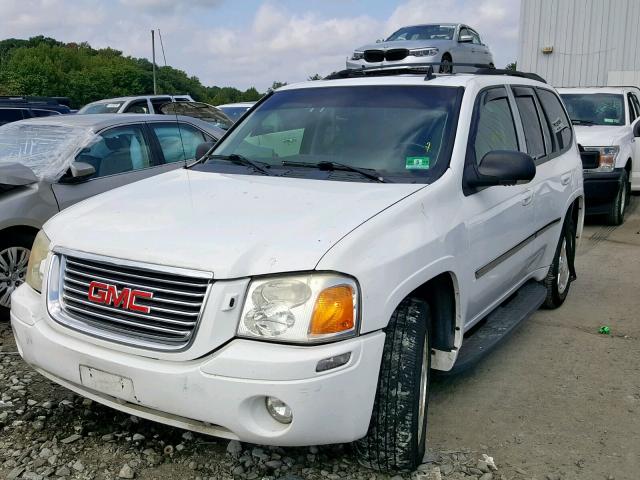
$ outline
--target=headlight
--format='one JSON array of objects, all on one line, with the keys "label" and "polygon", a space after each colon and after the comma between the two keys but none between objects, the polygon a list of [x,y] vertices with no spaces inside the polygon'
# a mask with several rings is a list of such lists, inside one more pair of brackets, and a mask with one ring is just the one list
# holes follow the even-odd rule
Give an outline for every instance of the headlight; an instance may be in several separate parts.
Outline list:
[{"label": "headlight", "polygon": [[413,49],[409,51],[409,55],[414,56],[420,57],[423,56],[434,56],[438,54],[439,50],[438,48],[425,48],[423,49]]},{"label": "headlight", "polygon": [[593,151],[597,151],[600,153],[599,166],[596,170],[599,171],[608,172],[612,171],[615,167],[616,159],[619,152],[619,146],[609,146],[605,147],[588,147],[584,150]]},{"label": "headlight", "polygon": [[49,251],[50,241],[42,229],[40,230],[35,239],[31,251],[27,268],[26,283],[32,287],[36,291],[41,292],[44,275],[45,261]]},{"label": "headlight", "polygon": [[364,58],[364,52],[362,51],[354,51],[352,55],[351,60],[356,61],[356,60],[360,60]]},{"label": "headlight", "polygon": [[238,335],[244,337],[295,343],[325,341],[355,335],[357,331],[358,313],[358,290],[356,282],[348,277],[332,274],[318,274],[297,275],[256,279],[250,284],[238,328]]}]

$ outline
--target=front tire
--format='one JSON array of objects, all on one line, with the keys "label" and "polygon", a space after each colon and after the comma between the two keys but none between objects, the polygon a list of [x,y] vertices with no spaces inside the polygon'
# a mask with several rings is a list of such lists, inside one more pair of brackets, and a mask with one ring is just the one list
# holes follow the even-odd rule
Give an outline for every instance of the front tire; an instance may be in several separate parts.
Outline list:
[{"label": "front tire", "polygon": [[442,58],[441,60],[441,64],[439,69],[439,73],[445,74],[449,74],[453,73],[452,59],[449,54],[445,54]]},{"label": "front tire", "polygon": [[362,439],[355,442],[355,449],[360,463],[369,468],[388,473],[403,471],[413,471],[422,461],[425,452],[430,373],[430,360],[431,354],[429,328],[429,308],[426,302],[416,298],[408,298],[403,301],[394,312],[386,331],[386,338],[371,421],[367,435]]},{"label": "front tire", "polygon": [[28,234],[14,234],[5,239],[0,240],[0,320],[4,320],[9,318],[10,304],[10,295],[17,287],[25,281],[28,261],[33,243],[34,237]]},{"label": "front tire", "polygon": [[610,210],[607,216],[607,223],[611,225],[620,225],[624,222],[624,218],[630,195],[630,186],[626,170],[625,169],[621,175],[618,192],[615,199],[610,208]]}]

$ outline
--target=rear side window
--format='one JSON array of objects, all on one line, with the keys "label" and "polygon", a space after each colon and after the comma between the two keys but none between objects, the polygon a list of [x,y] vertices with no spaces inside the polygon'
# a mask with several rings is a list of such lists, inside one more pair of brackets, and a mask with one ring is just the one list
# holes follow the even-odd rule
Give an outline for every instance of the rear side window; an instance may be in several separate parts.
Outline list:
[{"label": "rear side window", "polygon": [[23,118],[23,109],[0,108],[0,125],[4,125],[4,124],[24,119]]},{"label": "rear side window", "polygon": [[199,145],[207,140],[201,131],[189,125],[181,123],[179,125],[175,123],[167,124],[152,124],[150,125],[158,140],[166,163],[170,163],[187,160],[194,159],[198,145]]},{"label": "rear side window", "polygon": [[495,150],[503,150],[518,151],[518,140],[512,113],[505,87],[487,89],[481,92],[478,99],[474,132],[472,142],[472,150],[475,156],[475,160],[479,164],[484,156],[488,153]]},{"label": "rear side window", "polygon": [[532,158],[537,159],[545,156],[546,152],[541,120],[538,110],[533,89],[521,87],[515,87],[513,90],[515,97],[517,107],[521,118],[525,136],[527,151]]},{"label": "rear side window", "polygon": [[572,129],[571,124],[557,95],[549,90],[539,88],[537,91],[539,99],[544,111],[545,116],[552,134],[552,140],[553,152],[557,152],[565,150],[571,145],[572,139]]}]

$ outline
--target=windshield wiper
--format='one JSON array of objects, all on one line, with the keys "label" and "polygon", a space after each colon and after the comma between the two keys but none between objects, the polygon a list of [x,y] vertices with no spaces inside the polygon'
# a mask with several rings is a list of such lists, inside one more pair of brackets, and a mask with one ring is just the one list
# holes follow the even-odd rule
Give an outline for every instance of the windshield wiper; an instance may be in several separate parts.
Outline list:
[{"label": "windshield wiper", "polygon": [[327,171],[337,170],[348,171],[358,173],[365,177],[380,183],[391,183],[385,179],[374,169],[364,169],[337,162],[329,161],[323,161],[316,163],[299,162],[283,160],[282,163],[283,166],[296,166],[301,167],[316,168],[320,170],[329,170]]},{"label": "windshield wiper", "polygon": [[236,154],[225,155],[215,154],[205,155],[205,159],[215,159],[224,160],[243,165],[251,167],[255,170],[266,175],[272,176],[272,173],[263,166],[256,162],[242,155]]},{"label": "windshield wiper", "polygon": [[572,124],[577,125],[596,125],[596,122],[590,120],[582,119],[572,119]]}]

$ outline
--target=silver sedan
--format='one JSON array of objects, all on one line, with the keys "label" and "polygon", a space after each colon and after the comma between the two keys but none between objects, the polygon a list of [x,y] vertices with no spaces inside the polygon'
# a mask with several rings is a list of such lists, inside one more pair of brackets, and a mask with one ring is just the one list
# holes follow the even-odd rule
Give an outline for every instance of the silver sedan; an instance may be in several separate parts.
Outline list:
[{"label": "silver sedan", "polygon": [[465,63],[482,64],[494,68],[494,61],[493,56],[488,46],[484,44],[477,32],[469,26],[462,24],[446,24],[427,24],[403,27],[384,40],[380,40],[376,43],[362,46],[356,49],[346,63],[347,69],[358,69],[370,67],[413,64],[418,63],[443,63],[436,71],[443,73],[469,71],[475,71],[474,67],[452,67],[447,64],[456,63]]},{"label": "silver sedan", "polygon": [[171,115],[121,114],[88,114],[84,115],[64,115],[13,122],[0,127],[0,321],[8,315],[11,292],[25,280],[30,253],[35,235],[46,221],[61,210],[90,197],[136,181],[181,167],[195,158],[199,144],[219,140],[224,131],[208,123],[195,118]]}]

